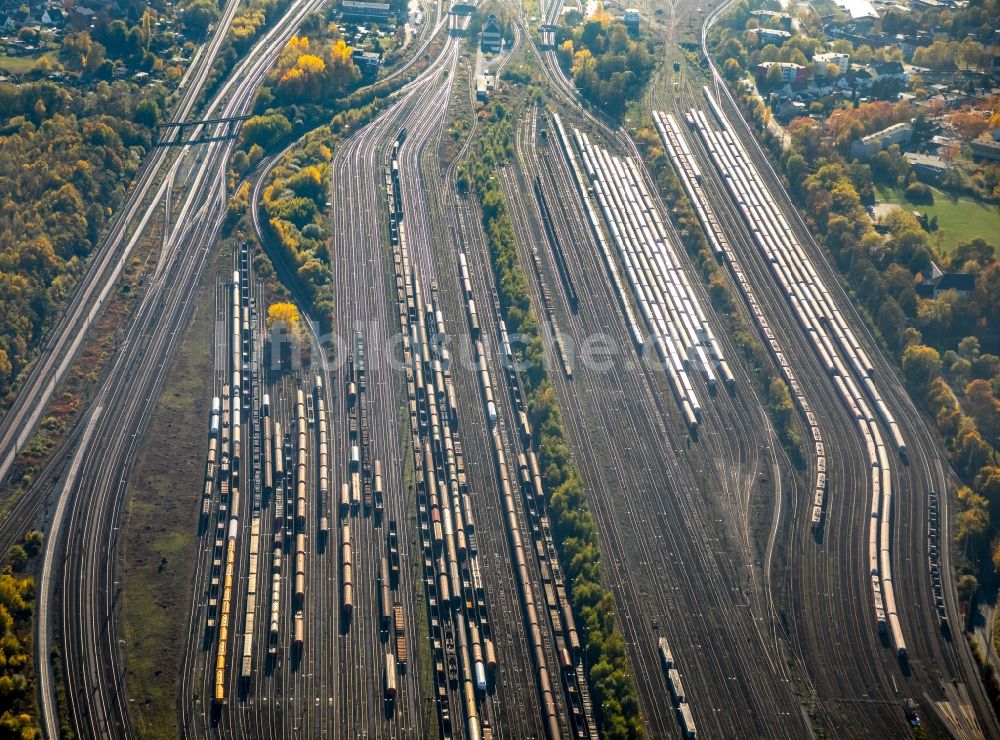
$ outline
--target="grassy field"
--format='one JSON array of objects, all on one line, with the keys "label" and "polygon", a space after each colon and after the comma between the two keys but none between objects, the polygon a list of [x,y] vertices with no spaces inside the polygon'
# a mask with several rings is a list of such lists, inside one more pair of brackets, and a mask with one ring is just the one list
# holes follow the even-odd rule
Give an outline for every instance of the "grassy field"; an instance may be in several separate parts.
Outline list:
[{"label": "grassy field", "polygon": [[[901,189],[877,186],[876,195],[879,203],[896,204],[908,211],[917,210],[925,214],[930,218],[936,216],[941,235],[939,247],[947,252],[959,242],[979,237],[995,243],[1000,232],[1000,207],[985,204],[966,197],[958,198],[935,188],[934,192],[935,202],[931,205],[918,205],[906,200]],[[932,237],[938,239],[937,232]]]},{"label": "grassy field", "polygon": [[42,60],[46,59],[49,67],[54,66],[57,60],[56,55],[52,52],[21,56],[10,56],[0,53],[0,70],[5,70],[10,73],[15,74],[24,74],[32,71],[43,64]]},{"label": "grassy field", "polygon": [[[152,423],[129,486],[123,537],[123,619],[126,659],[126,683],[139,736],[164,740],[179,737],[176,706],[180,672],[181,648],[184,644],[197,549],[197,533],[206,450],[206,413],[212,394],[214,328],[211,284],[200,289],[197,310],[166,376],[167,381],[154,412]],[[211,268],[204,274],[215,276]]]}]

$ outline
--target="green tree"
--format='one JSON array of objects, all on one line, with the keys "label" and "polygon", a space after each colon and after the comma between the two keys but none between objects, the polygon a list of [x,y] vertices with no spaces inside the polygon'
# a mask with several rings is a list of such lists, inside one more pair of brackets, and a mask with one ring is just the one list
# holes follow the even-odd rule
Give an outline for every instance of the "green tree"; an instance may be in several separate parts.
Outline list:
[{"label": "green tree", "polygon": [[202,38],[207,34],[209,27],[219,19],[219,10],[216,4],[211,0],[195,0],[185,11],[183,18],[184,29],[196,38]]},{"label": "green tree", "polygon": [[970,361],[975,360],[980,354],[980,343],[978,338],[974,336],[967,336],[958,343],[958,352],[966,359]]},{"label": "green tree", "polygon": [[159,122],[160,116],[160,110],[155,100],[151,98],[145,98],[140,101],[136,107],[135,116],[135,121],[140,124],[151,127],[155,126]]},{"label": "green tree", "polygon": [[979,586],[978,581],[974,575],[966,574],[959,577],[956,584],[957,589],[960,600],[964,602],[968,602],[974,597],[978,590]]},{"label": "green tree", "polygon": [[952,307],[946,300],[940,298],[936,299],[918,299],[916,322],[918,327],[927,335],[943,337],[950,331],[952,323]]},{"label": "green tree", "polygon": [[783,74],[782,69],[778,64],[774,64],[767,68],[764,81],[765,85],[768,89],[775,89],[781,86],[783,82]]},{"label": "green tree", "polygon": [[972,262],[981,267],[985,267],[993,261],[995,247],[979,236],[971,240],[958,243],[951,252],[950,259],[951,268],[956,271],[965,268],[968,262]]},{"label": "green tree", "polygon": [[24,548],[19,545],[14,545],[9,551],[8,555],[12,568],[16,571],[22,571],[27,562],[28,556]]},{"label": "green tree", "polygon": [[279,113],[266,114],[268,115],[253,116],[244,123],[242,129],[242,134],[245,150],[257,145],[266,150],[273,146],[291,133],[291,124],[285,116]]},{"label": "green tree", "polygon": [[918,387],[925,387],[940,373],[941,361],[938,351],[928,346],[916,344],[907,347],[902,356],[902,366],[904,374],[911,383]]}]

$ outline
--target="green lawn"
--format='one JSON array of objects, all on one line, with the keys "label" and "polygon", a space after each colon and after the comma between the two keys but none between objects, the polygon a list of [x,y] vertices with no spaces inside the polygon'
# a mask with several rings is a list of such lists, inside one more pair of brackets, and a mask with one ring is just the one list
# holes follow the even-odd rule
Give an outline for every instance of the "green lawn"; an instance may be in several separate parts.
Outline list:
[{"label": "green lawn", "polygon": [[937,216],[939,231],[931,235],[936,240],[941,232],[939,247],[947,252],[959,242],[981,237],[992,242],[997,242],[997,236],[1000,232],[1000,207],[982,203],[966,196],[956,197],[934,187],[935,200],[933,205],[914,204],[904,198],[902,189],[876,185],[876,194],[878,202],[895,204],[909,211],[917,210],[931,218]]},{"label": "green lawn", "polygon": [[33,70],[38,67],[42,59],[47,59],[50,67],[53,67],[56,61],[56,55],[50,52],[24,56],[10,56],[0,53],[0,70],[5,70],[12,74],[24,74]]}]

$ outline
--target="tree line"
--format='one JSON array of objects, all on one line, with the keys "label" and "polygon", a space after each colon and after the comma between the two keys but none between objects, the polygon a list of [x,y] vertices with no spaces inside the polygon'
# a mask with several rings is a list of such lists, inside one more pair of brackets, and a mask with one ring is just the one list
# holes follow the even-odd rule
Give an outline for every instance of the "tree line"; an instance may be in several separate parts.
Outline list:
[{"label": "tree line", "polygon": [[[7,553],[7,564],[0,573],[0,740],[36,740],[42,737],[35,705],[35,680],[32,656],[33,629],[32,624],[35,595],[35,577],[22,575],[31,560],[41,552],[43,537],[41,532],[33,529]],[[63,731],[69,731],[64,724]]]}]

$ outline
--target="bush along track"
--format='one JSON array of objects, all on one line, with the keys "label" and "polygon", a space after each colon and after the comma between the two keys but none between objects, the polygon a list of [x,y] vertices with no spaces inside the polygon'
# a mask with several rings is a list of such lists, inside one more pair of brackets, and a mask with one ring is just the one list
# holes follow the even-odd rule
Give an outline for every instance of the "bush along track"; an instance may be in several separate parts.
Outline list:
[{"label": "bush along track", "polygon": [[547,375],[538,321],[530,304],[527,280],[519,262],[513,227],[499,183],[491,174],[513,155],[511,114],[501,104],[494,104],[490,112],[490,121],[459,171],[459,190],[472,190],[481,205],[483,226],[488,239],[501,307],[508,329],[525,337],[519,358],[527,368],[521,375],[542,466],[556,542],[570,585],[570,597],[577,621],[585,627],[581,632],[585,652],[589,684],[594,698],[602,738],[637,738],[642,736],[638,699],[622,633],[617,625],[613,593],[601,583],[603,570],[595,521],[589,507],[580,472],[571,459],[555,391]]}]

